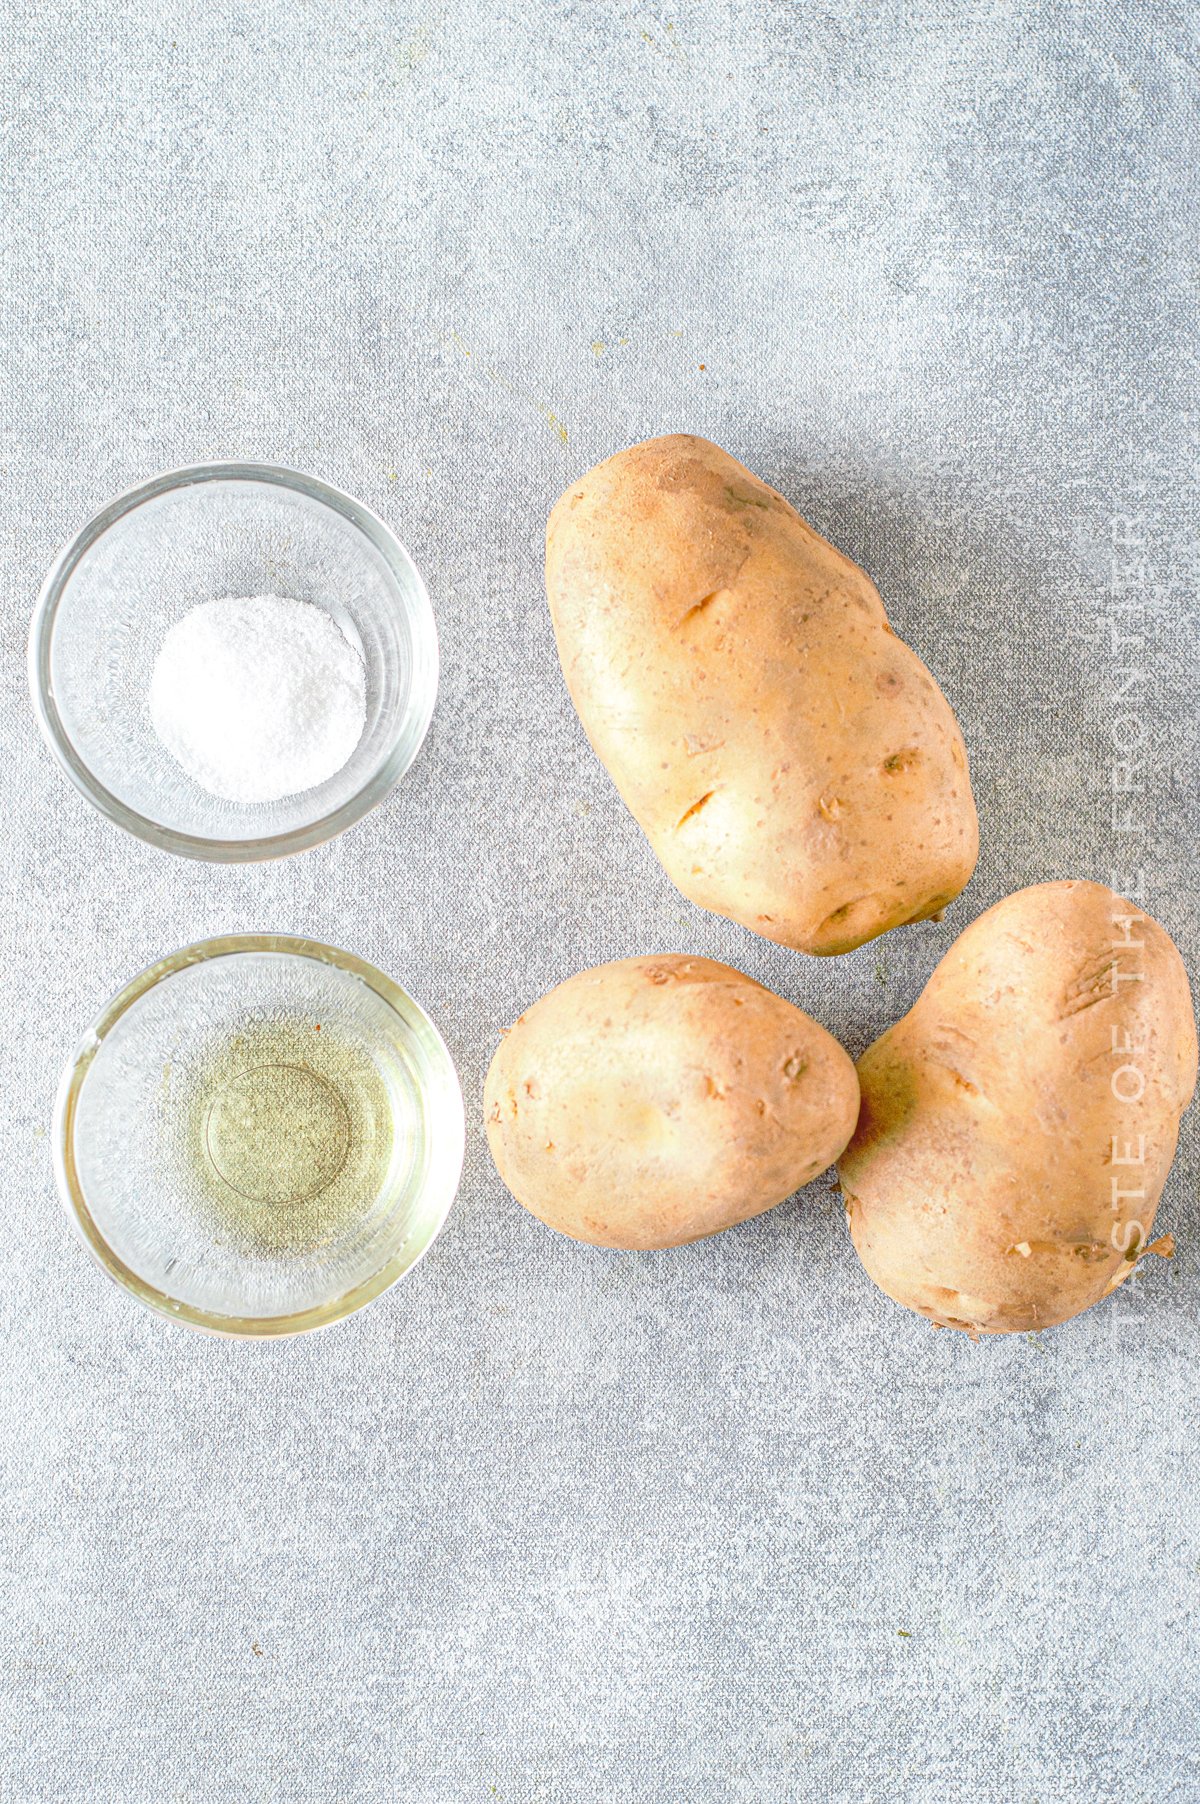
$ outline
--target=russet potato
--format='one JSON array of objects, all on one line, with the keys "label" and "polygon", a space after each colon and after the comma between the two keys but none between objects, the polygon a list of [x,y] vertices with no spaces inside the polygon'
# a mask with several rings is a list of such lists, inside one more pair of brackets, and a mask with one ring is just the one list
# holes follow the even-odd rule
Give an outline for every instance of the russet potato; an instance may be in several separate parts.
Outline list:
[{"label": "russet potato", "polygon": [[499,1173],[519,1202],[548,1225],[581,1241],[624,1248],[668,1247],[709,1235],[774,1206],[831,1165],[850,1137],[858,1111],[858,1088],[851,1059],[833,1037],[803,1012],[741,973],[711,959],[663,955],[622,959],[571,977],[530,1007],[501,1042],[487,1075],[484,1101],[489,1144]]},{"label": "russet potato", "polygon": [[975,1335],[1041,1329],[1070,1318],[1113,1291],[1148,1248],[1157,1205],[1174,1154],[1181,1115],[1192,1097],[1197,1073],[1196,1031],[1187,977],[1177,950],[1163,927],[1103,885],[1082,881],[1038,884],[1001,900],[969,926],[938,965],[912,1010],[879,1038],[857,1063],[863,1103],[855,1134],[838,1163],[852,1240],[869,1275],[891,1297],[937,1322]]},{"label": "russet potato", "polygon": [[785,945],[818,954],[841,953],[901,924],[937,915],[965,886],[977,861],[978,831],[963,740],[950,707],[920,659],[890,628],[879,594],[866,574],[810,528],[786,500],[715,444],[678,434],[649,441],[614,455],[571,485],[550,514],[547,537],[547,592],[566,682],[588,737],[672,880],[689,900]]}]

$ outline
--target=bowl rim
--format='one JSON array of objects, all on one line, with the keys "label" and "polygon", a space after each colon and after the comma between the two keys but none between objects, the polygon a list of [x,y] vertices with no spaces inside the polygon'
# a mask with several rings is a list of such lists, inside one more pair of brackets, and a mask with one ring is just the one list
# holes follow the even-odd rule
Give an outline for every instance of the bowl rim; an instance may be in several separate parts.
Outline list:
[{"label": "bowl rim", "polygon": [[[238,934],[212,937],[181,947],[142,969],[111,998],[76,1043],[62,1071],[56,1095],[52,1131],[54,1172],[60,1199],[73,1226],[102,1271],[154,1313],[211,1334],[238,1339],[279,1338],[332,1325],[373,1302],[419,1263],[442,1229],[459,1191],[465,1151],[465,1112],[460,1081],[448,1048],[429,1015],[403,987],[360,956],[314,939],[284,934]],[[453,1104],[438,1127],[430,1180],[445,1189],[432,1219],[419,1235],[372,1274],[342,1295],[285,1316],[233,1316],[188,1304],[142,1278],[114,1251],[88,1206],[74,1154],[74,1131],[83,1084],[108,1034],[129,1008],[154,987],[192,966],[213,958],[264,951],[311,958],[356,976],[385,1001],[441,1064],[441,1102]]]},{"label": "bowl rim", "polygon": [[[439,687],[440,660],[435,616],[421,571],[392,529],[366,505],[318,477],[281,465],[236,458],[182,466],[161,473],[122,492],[89,518],[56,555],[41,586],[30,625],[27,658],[30,692],[41,735],[74,786],[103,816],[144,842],[182,857],[214,863],[261,862],[293,855],[334,839],[377,806],[412,765],[428,731]],[[229,840],[190,834],[160,824],[116,797],[97,777],[79,753],[58,712],[50,676],[50,657],[59,606],[69,581],[86,554],[118,522],[144,504],[171,492],[218,480],[257,482],[298,492],[341,515],[357,528],[382,556],[395,583],[412,596],[411,625],[414,659],[408,709],[396,724],[381,762],[352,796],[308,825],[250,839]]]}]

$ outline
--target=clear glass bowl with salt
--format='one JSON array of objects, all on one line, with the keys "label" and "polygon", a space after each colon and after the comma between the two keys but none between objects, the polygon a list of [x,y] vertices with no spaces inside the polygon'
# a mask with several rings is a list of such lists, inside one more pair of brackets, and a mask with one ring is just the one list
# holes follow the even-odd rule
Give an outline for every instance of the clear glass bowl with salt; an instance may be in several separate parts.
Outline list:
[{"label": "clear glass bowl with salt", "polygon": [[[295,853],[333,838],[379,803],[416,758],[432,714],[439,679],[436,628],[426,589],[414,562],[387,526],[359,502],[310,476],[271,465],[229,462],[187,468],[161,476],[118,498],[93,518],[55,560],[38,601],[29,642],[30,686],[43,735],[76,787],[108,818],[150,843],[183,856],[225,862],[264,860]],[[225,639],[196,637],[213,602],[258,603],[268,632],[276,615],[288,627],[282,602],[320,609],[361,663],[362,731],[343,763],[325,775],[312,699],[313,666],[295,662],[285,641],[270,644],[259,684],[246,683],[255,641],[236,609]],[[282,783],[253,765],[265,746],[276,766],[288,733],[297,734],[297,789],[256,799]],[[149,705],[164,644],[176,651],[166,693],[174,713]],[[196,661],[196,691],[188,696],[186,646],[215,647],[216,664]],[[238,682],[222,690],[223,663],[246,659]],[[208,716],[212,723],[209,745],[187,758]],[[227,739],[245,728],[235,756]]]}]

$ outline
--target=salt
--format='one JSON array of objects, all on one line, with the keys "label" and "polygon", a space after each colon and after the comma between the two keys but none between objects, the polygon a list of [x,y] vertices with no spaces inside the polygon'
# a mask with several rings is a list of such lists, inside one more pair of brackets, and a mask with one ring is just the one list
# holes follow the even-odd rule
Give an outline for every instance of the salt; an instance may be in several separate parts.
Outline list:
[{"label": "salt", "polygon": [[152,675],[148,698],[150,717],[161,742],[186,773],[211,794],[241,804],[266,803],[308,790],[328,780],[347,763],[362,735],[366,717],[366,686],[363,660],[328,613],[313,604],[271,594],[245,598],[229,597],[201,602],[166,632]]}]

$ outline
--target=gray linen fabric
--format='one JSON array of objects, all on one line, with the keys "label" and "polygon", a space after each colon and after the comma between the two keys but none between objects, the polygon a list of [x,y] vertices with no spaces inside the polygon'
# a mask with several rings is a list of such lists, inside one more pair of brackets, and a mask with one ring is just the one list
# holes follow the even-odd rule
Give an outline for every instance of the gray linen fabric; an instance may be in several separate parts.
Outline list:
[{"label": "gray linen fabric", "polygon": [[[1200,970],[1197,732],[1197,12],[1180,4],[823,0],[493,0],[47,5],[11,0],[0,15],[0,513],[6,1033],[1,1037],[0,1796],[25,1801],[412,1800],[414,1804],[809,1804],[1135,1804],[1200,1800],[1197,1120],[1188,1121],[1161,1215],[1180,1253],[1061,1331],[974,1347],[888,1304],[858,1268],[829,1181],[711,1243],[651,1256],[598,1252],[556,1238],[516,1207],[489,1167],[478,1102],[498,1030],[558,978],[629,951],[682,949],[727,958],[814,1013],[856,1053],[907,1006],[961,926],[1006,891],[1039,878],[1144,868],[1152,905]],[[625,442],[674,428],[711,435],[760,472],[876,577],[897,626],[935,670],[965,726],[984,831],[980,871],[950,915],[833,962],[811,962],[688,907],[671,889],[588,749],[562,687],[540,583],[545,512],[570,477]],[[384,1301],[326,1335],[268,1346],[215,1342],[150,1318],[91,1267],[54,1199],[47,1128],[58,1069],[79,1028],[136,968],[189,938],[247,928],[302,931],[352,947],[404,980],[438,1018],[462,1073],[470,1126],[461,1199],[426,1263]],[[338,843],[271,869],[196,867],[135,845],[88,810],[40,746],[25,690],[24,635],[38,584],[57,546],[104,500],[159,468],[220,455],[272,458],[325,475],[385,515],[426,572],[443,637],[444,687],[425,754],[390,802]],[[1113,831],[1113,582],[1143,681],[1137,825]]]}]

